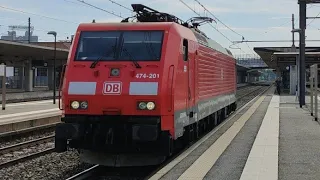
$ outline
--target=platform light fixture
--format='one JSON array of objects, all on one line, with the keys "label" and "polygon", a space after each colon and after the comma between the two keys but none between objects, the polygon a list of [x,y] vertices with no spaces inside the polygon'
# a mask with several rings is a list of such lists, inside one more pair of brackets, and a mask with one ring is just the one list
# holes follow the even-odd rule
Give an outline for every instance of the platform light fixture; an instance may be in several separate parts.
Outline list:
[{"label": "platform light fixture", "polygon": [[294,29],[290,32],[295,33],[301,33],[301,29]]},{"label": "platform light fixture", "polygon": [[53,35],[55,40],[54,41],[54,55],[53,70],[53,75],[54,73],[53,77],[54,75],[53,80],[53,104],[56,104],[56,39],[57,33],[54,31],[50,31],[46,34],[51,35]]}]

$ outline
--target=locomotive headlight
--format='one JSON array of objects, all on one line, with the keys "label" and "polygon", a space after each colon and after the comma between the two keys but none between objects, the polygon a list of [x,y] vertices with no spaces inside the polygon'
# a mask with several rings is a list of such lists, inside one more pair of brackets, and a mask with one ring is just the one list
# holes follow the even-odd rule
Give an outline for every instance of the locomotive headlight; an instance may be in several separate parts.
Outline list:
[{"label": "locomotive headlight", "polygon": [[84,101],[83,102],[82,101],[80,105],[81,109],[87,109],[88,107],[88,102]]},{"label": "locomotive headlight", "polygon": [[80,107],[80,103],[77,101],[72,101],[71,106],[73,109],[78,109]]},{"label": "locomotive headlight", "polygon": [[155,103],[153,102],[148,102],[147,104],[147,108],[148,110],[152,110],[155,109]]},{"label": "locomotive headlight", "polygon": [[144,102],[140,102],[139,105],[139,109],[143,110],[147,108],[147,104]]}]

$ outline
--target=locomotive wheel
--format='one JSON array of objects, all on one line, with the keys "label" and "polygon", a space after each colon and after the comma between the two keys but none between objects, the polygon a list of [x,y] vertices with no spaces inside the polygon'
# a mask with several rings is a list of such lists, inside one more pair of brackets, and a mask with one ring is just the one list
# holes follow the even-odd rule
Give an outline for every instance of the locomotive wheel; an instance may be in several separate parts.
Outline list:
[{"label": "locomotive wheel", "polygon": [[185,126],[185,130],[183,138],[183,144],[187,146],[189,146],[195,139],[195,133],[193,128],[191,128],[195,125],[193,124],[190,125],[186,127]]},{"label": "locomotive wheel", "polygon": [[194,126],[195,132],[195,136],[194,140],[198,139],[199,135],[199,123],[197,122],[193,124],[196,126]]},{"label": "locomotive wheel", "polygon": [[219,124],[218,117],[218,112],[215,112],[214,115],[214,127],[215,127]]},{"label": "locomotive wheel", "polygon": [[222,121],[222,114],[220,109],[217,113],[218,123],[219,125]]},{"label": "locomotive wheel", "polygon": [[54,151],[60,153],[60,152],[64,152],[67,151],[67,143],[65,139],[59,139],[55,138],[55,147]]},{"label": "locomotive wheel", "polygon": [[234,103],[230,106],[232,107],[232,111],[234,111],[235,112],[237,108],[237,103]]},{"label": "locomotive wheel", "polygon": [[224,119],[226,119],[228,117],[229,113],[228,114],[229,109],[230,108],[226,107],[224,109]]}]

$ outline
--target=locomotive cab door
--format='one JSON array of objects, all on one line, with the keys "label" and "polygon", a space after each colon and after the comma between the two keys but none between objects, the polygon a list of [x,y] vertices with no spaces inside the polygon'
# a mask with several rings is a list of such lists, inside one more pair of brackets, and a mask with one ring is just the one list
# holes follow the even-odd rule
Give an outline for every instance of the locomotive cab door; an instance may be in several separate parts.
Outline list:
[{"label": "locomotive cab door", "polygon": [[189,48],[192,42],[188,42],[188,40],[184,38],[183,43],[183,51],[184,70],[186,81],[187,82],[185,86],[186,94],[186,107],[187,119],[189,126],[185,127],[186,139],[189,142],[196,138],[197,136],[197,123],[196,121],[194,111],[195,113],[195,92],[193,87],[195,86],[195,78],[194,74],[195,70],[195,57],[196,56],[191,53],[190,54]]},{"label": "locomotive cab door", "polygon": [[187,103],[187,114],[189,118],[193,118],[194,116],[194,100],[195,102],[194,95],[194,88],[193,88],[195,84],[194,83],[194,77],[195,59],[195,55],[193,55],[189,52],[189,48],[190,44],[188,41],[189,40],[184,39],[183,43],[185,52],[184,53],[184,58],[183,60],[187,63],[185,63],[186,65],[184,71],[186,72],[187,80]]},{"label": "locomotive cab door", "polygon": [[189,59],[189,44],[187,39],[183,39],[183,60],[184,62],[183,71],[185,75],[184,76],[187,82],[185,87],[186,97],[185,96],[186,104],[186,109],[188,120],[189,122],[190,112],[190,102],[191,96],[190,87],[190,83],[189,66],[190,68]]},{"label": "locomotive cab door", "polygon": [[[194,81],[194,76],[195,60],[195,56],[194,56],[189,52],[189,48],[190,44],[188,41],[189,40],[184,39],[183,42],[184,55],[183,60],[185,61],[184,66],[184,71],[186,74],[187,81],[186,90],[187,93],[185,94],[187,95],[186,100],[187,101],[186,104],[187,105],[186,109],[188,118],[192,121],[190,118],[194,118],[194,92],[194,88],[191,88],[195,86]],[[194,122],[189,122],[192,123]]]}]

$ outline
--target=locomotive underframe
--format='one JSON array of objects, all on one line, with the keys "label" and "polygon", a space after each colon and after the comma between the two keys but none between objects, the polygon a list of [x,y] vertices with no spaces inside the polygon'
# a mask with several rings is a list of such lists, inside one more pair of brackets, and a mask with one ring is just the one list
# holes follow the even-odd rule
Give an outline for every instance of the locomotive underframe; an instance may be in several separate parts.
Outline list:
[{"label": "locomotive underframe", "polygon": [[57,125],[56,129],[55,146],[57,152],[61,152],[66,151],[68,147],[77,149],[88,150],[95,152],[112,153],[116,154],[137,153],[137,154],[144,153],[151,153],[157,155],[169,156],[171,152],[172,139],[168,131],[161,131],[161,126],[160,124],[161,120],[160,116],[96,116],[74,115],[68,115],[61,119],[64,123]]},{"label": "locomotive underframe", "polygon": [[65,151],[69,148],[79,149],[81,160],[88,163],[110,166],[137,166],[156,165],[161,163],[168,157],[182,148],[189,145],[214,128],[224,120],[231,113],[236,110],[236,103],[234,103],[217,111],[195,123],[189,125],[184,128],[184,135],[176,140],[173,139],[168,131],[161,131],[161,116],[96,116],[74,115],[67,115],[61,120],[65,123],[58,124],[56,128],[55,149],[58,153]]}]

